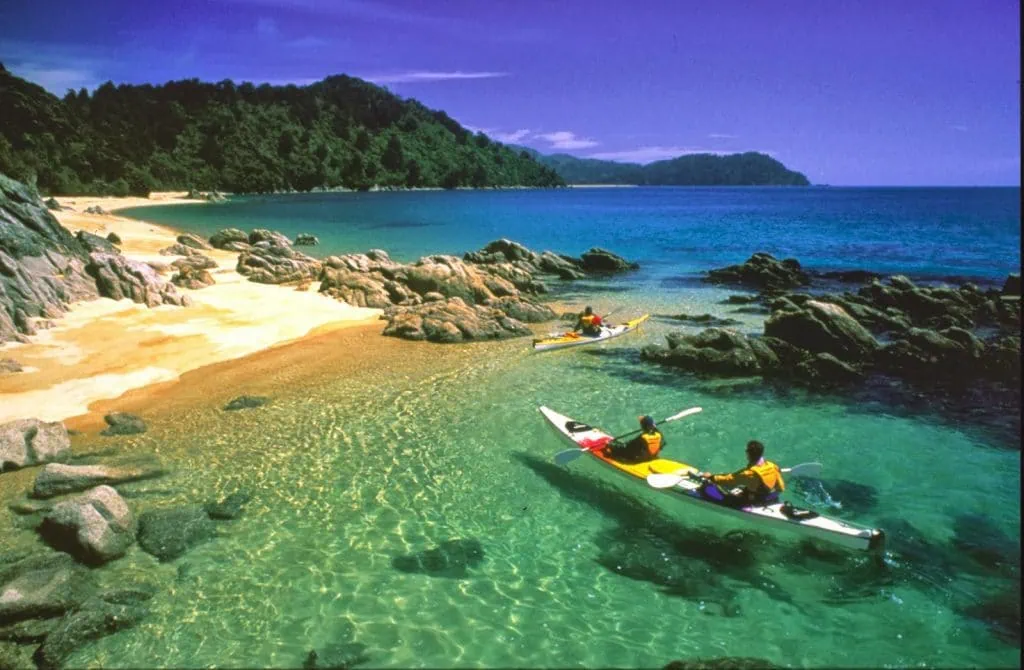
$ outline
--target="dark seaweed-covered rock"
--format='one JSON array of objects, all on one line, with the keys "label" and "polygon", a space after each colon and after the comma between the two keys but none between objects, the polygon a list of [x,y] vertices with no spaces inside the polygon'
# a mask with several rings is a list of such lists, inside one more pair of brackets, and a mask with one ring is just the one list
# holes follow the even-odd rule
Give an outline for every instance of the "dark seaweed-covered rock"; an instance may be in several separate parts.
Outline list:
[{"label": "dark seaweed-covered rock", "polygon": [[109,426],[99,434],[107,436],[126,435],[145,433],[147,429],[146,425],[140,417],[129,413],[119,412],[113,412],[104,416],[104,420]]},{"label": "dark seaweed-covered rock", "polygon": [[957,609],[961,614],[981,622],[987,626],[994,636],[1006,643],[1019,648],[1022,640],[1021,611],[1021,586],[1018,579],[1017,583],[991,596],[985,598],[979,602],[975,602]]},{"label": "dark seaweed-covered rock", "polygon": [[241,490],[230,495],[223,500],[216,502],[207,503],[204,507],[205,511],[211,519],[222,520],[232,520],[237,518],[241,515],[243,507],[250,499],[250,494]]},{"label": "dark seaweed-covered rock", "polygon": [[665,336],[668,346],[650,345],[641,348],[641,358],[668,366],[682,368],[695,373],[728,376],[747,376],[759,374],[779,366],[778,355],[765,343],[732,330],[714,327],[693,335],[675,332]]},{"label": "dark seaweed-covered rock", "polygon": [[71,556],[61,553],[45,553],[31,556],[0,567],[0,625],[36,618],[46,618],[58,616],[75,607],[92,595],[95,590],[94,580],[88,570],[76,564]]},{"label": "dark seaweed-covered rock", "polygon": [[582,269],[587,272],[620,272],[638,269],[640,264],[628,261],[620,256],[602,248],[594,247],[581,255]]},{"label": "dark seaweed-covered rock", "polygon": [[137,625],[148,613],[148,609],[144,606],[113,604],[97,598],[92,598],[77,609],[67,614],[60,620],[32,657],[40,670],[57,669],[63,667],[66,660],[74,651],[88,642]]},{"label": "dark seaweed-covered rock", "polygon": [[58,201],[54,198],[50,196],[44,203],[47,209],[55,211],[59,211],[63,208]]},{"label": "dark seaweed-covered rock", "polygon": [[1012,273],[1007,276],[1002,289],[1002,294],[1013,296],[1021,296],[1021,278],[1019,273]]},{"label": "dark seaweed-covered rock", "polygon": [[0,425],[0,472],[43,463],[63,460],[70,455],[70,437],[62,422],[44,422],[34,418],[17,420]]},{"label": "dark seaweed-covered rock", "polygon": [[787,259],[780,261],[770,254],[762,252],[757,252],[741,265],[735,265],[709,271],[704,281],[717,284],[745,286],[765,290],[774,290],[789,289],[809,285],[811,280],[809,275],[804,271],[796,259]]},{"label": "dark seaweed-covered rock", "polygon": [[294,244],[297,246],[314,246],[319,244],[319,239],[311,234],[301,233],[296,236]]},{"label": "dark seaweed-covered rock", "polygon": [[853,366],[840,360],[828,353],[819,353],[803,361],[797,365],[795,372],[802,379],[820,385],[847,384],[863,380],[864,376],[860,370]]},{"label": "dark seaweed-covered rock", "polygon": [[115,254],[119,254],[120,250],[115,247],[113,243],[105,238],[82,230],[76,231],[76,237],[83,246],[90,252],[98,252]]},{"label": "dark seaweed-covered rock", "polygon": [[738,320],[729,318],[717,317],[710,314],[692,315],[684,313],[673,315],[655,315],[660,318],[708,326],[717,326],[719,327],[737,325],[742,324]]},{"label": "dark seaweed-covered rock", "polygon": [[141,548],[162,561],[169,561],[179,557],[198,544],[208,540],[216,535],[216,526],[202,507],[197,505],[191,505],[176,508],[156,510],[143,513],[139,518],[138,533],[138,541]]},{"label": "dark seaweed-covered rock", "polygon": [[763,659],[751,657],[714,657],[716,658],[700,659],[674,660],[664,666],[664,670],[768,670],[782,667]]},{"label": "dark seaweed-covered rock", "polygon": [[135,524],[134,517],[124,501],[114,489],[108,486],[98,486],[73,499],[58,503],[48,512],[39,528],[39,532],[43,539],[55,549],[69,553],[81,562],[92,565],[99,565],[123,556],[135,539]]},{"label": "dark seaweed-covered rock", "polygon": [[844,270],[840,271],[830,271],[818,273],[813,273],[813,276],[836,281],[848,283],[859,283],[864,284],[881,278],[880,274],[864,270]]},{"label": "dark seaweed-covered rock", "polygon": [[234,411],[243,409],[260,407],[266,404],[270,401],[269,397],[263,396],[243,395],[235,398],[228,403],[223,409],[227,411]]},{"label": "dark seaweed-covered rock", "polygon": [[[0,641],[8,641],[22,644],[37,643],[42,641],[56,625],[57,621],[53,619],[28,619],[0,627]],[[0,668],[4,668],[2,661],[0,661]]]},{"label": "dark seaweed-covered rock", "polygon": [[118,234],[111,232],[106,236],[106,240],[112,244],[117,245],[122,245],[122,240]]},{"label": "dark seaweed-covered rock", "polygon": [[391,564],[397,570],[409,573],[422,573],[430,576],[452,578],[464,578],[469,576],[468,569],[478,566],[484,559],[484,550],[480,542],[474,539],[457,539],[443,542],[436,548],[393,558]]}]

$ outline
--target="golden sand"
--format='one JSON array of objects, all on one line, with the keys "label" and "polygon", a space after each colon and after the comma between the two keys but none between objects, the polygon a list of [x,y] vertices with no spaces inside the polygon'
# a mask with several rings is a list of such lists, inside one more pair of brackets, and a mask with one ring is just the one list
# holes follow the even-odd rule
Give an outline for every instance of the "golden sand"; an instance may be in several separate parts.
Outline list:
[{"label": "golden sand", "polygon": [[[354,307],[317,293],[315,283],[306,290],[252,283],[234,271],[238,253],[215,250],[205,252],[219,264],[212,272],[217,284],[200,290],[178,289],[192,298],[194,304],[186,308],[163,306],[151,309],[127,300],[102,299],[77,304],[49,330],[42,330],[27,343],[9,343],[0,347],[0,357],[15,358],[27,371],[0,376],[0,423],[19,418],[35,417],[46,420],[61,420],[87,413],[95,403],[120,397],[128,391],[157,383],[176,382],[184,373],[217,363],[236,359],[301,338],[313,332],[322,333],[354,325],[377,324],[381,310]],[[203,204],[176,193],[159,193],[150,198],[59,198],[60,203],[73,209],[54,212],[60,222],[72,232],[83,230],[104,236],[113,231],[122,239],[121,250],[128,259],[168,264],[174,257],[160,256],[159,250],[174,243],[178,232],[168,227],[112,215],[85,214],[81,210],[93,206],[112,209],[158,204]]]}]

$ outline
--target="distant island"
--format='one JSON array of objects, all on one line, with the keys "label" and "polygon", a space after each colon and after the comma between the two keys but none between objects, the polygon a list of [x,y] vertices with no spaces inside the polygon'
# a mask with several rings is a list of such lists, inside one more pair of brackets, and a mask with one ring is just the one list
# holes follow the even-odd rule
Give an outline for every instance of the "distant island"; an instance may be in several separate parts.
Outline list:
[{"label": "distant island", "polygon": [[579,158],[566,154],[545,155],[528,148],[523,148],[541,163],[553,169],[569,184],[728,186],[774,185],[779,186],[807,186],[811,184],[804,174],[787,169],[782,163],[765,154],[754,152],[720,155],[706,153],[685,155],[644,165],[603,160]]},{"label": "distant island", "polygon": [[525,147],[507,146],[465,128],[446,114],[359,79],[339,74],[307,86],[181,80],[156,86],[103,84],[91,93],[83,88],[58,98],[39,86],[11,74],[0,63],[0,173],[34,184],[40,192],[51,195],[147,196],[151,191],[191,190],[266,193],[323,189],[420,188],[557,187],[571,184],[702,185],[809,185],[805,176],[760,153],[689,155],[645,165],[577,158],[563,154],[546,156]]}]

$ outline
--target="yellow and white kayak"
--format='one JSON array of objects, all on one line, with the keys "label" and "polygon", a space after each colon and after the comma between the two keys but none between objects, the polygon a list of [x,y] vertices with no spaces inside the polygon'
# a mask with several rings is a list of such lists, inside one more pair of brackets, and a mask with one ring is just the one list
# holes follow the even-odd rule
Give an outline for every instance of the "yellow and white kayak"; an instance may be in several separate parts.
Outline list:
[{"label": "yellow and white kayak", "polygon": [[598,343],[624,334],[635,330],[645,321],[649,318],[650,314],[645,314],[639,317],[618,325],[607,327],[602,325],[600,334],[594,335],[586,335],[572,332],[568,332],[555,336],[533,340],[534,351],[543,351]]},{"label": "yellow and white kayak", "polygon": [[[663,493],[664,497],[747,520],[755,527],[784,529],[801,535],[828,541],[855,550],[881,550],[884,546],[885,535],[882,530],[860,526],[822,516],[809,510],[804,510],[778,502],[761,505],[733,506],[706,496],[699,483],[679,474],[695,470],[692,466],[681,462],[661,458],[637,464],[620,462],[602,454],[602,448],[614,438],[597,428],[571,419],[541,405],[539,411],[560,436],[576,447],[586,457],[591,457],[641,485]],[[575,454],[563,452],[557,456],[570,456],[563,461],[569,462]],[[670,485],[664,486],[660,479],[667,479]],[[556,457],[556,463],[564,460]]]}]

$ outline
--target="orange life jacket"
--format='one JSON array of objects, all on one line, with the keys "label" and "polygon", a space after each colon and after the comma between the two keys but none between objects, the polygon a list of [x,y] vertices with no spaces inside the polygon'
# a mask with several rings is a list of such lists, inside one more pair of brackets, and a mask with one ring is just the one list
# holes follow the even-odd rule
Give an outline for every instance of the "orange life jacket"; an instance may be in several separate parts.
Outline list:
[{"label": "orange life jacket", "polygon": [[757,464],[750,466],[749,469],[758,475],[767,492],[779,491],[780,492],[785,490],[785,484],[782,477],[780,468],[775,463],[765,460]]},{"label": "orange life jacket", "polygon": [[582,325],[586,328],[593,328],[597,326],[601,323],[600,317],[596,315],[590,314],[592,315],[584,315],[580,317]]},{"label": "orange life jacket", "polygon": [[647,451],[650,456],[653,457],[657,456],[661,448],[662,442],[662,436],[660,432],[656,431],[650,433],[644,432],[640,434],[646,445]]}]

